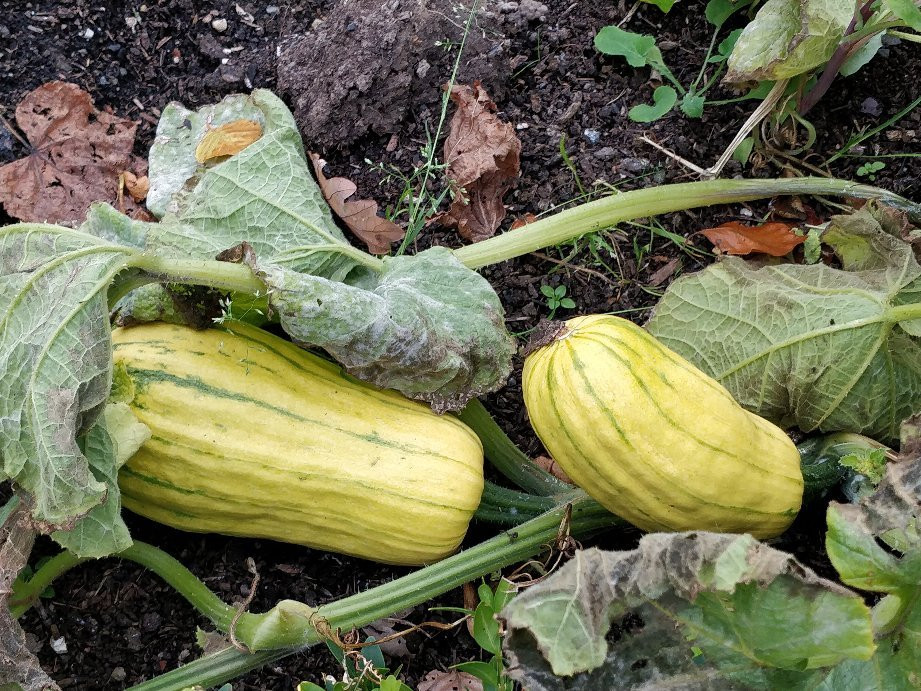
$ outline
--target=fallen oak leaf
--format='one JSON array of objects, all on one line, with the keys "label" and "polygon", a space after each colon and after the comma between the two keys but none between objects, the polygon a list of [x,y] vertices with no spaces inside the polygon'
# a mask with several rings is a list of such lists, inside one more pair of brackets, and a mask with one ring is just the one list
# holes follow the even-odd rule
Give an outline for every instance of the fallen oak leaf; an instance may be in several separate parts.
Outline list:
[{"label": "fallen oak leaf", "polygon": [[196,160],[201,164],[213,159],[228,157],[238,153],[262,137],[262,127],[257,121],[242,119],[226,123],[218,127],[210,129],[206,132],[197,146],[195,152]]},{"label": "fallen oak leaf", "polygon": [[495,114],[496,105],[481,86],[478,80],[472,86],[456,84],[451,89],[450,98],[457,105],[444,146],[444,157],[447,165],[446,174],[454,192],[454,198],[448,212],[438,215],[437,220],[446,227],[456,228],[461,237],[470,242],[476,242],[493,236],[507,214],[502,198],[519,175],[521,143],[512,125],[501,121]]},{"label": "fallen oak leaf", "polygon": [[719,226],[698,231],[703,235],[722,253],[734,255],[746,255],[754,253],[762,253],[777,257],[784,256],[805,241],[805,235],[798,235],[793,232],[794,226],[780,222],[772,222],[759,226],[747,226],[737,221],[730,221]]},{"label": "fallen oak leaf", "polygon": [[351,180],[342,177],[326,178],[322,171],[326,163],[318,154],[311,152],[310,157],[323,195],[329,205],[355,235],[367,245],[369,252],[376,254],[386,254],[390,249],[390,244],[402,240],[406,231],[395,223],[377,215],[378,205],[374,200],[365,200],[345,201],[357,191],[357,186]]},{"label": "fallen oak leaf", "polygon": [[[74,84],[55,81],[42,85],[25,96],[16,109],[15,122],[27,138],[30,151],[25,157],[0,167],[0,201],[9,215],[26,222],[73,223],[83,219],[90,204],[97,201],[117,202],[120,176],[123,171],[130,170],[146,175],[146,162],[132,154],[137,123],[94,108],[89,94]],[[126,211],[131,211],[137,206],[131,201]]]}]

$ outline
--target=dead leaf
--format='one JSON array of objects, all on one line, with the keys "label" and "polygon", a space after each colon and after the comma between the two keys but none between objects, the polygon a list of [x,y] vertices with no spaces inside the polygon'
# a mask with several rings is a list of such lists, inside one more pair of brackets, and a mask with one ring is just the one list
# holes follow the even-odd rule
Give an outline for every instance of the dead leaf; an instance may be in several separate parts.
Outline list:
[{"label": "dead leaf", "polygon": [[125,188],[134,200],[138,202],[145,200],[150,188],[150,182],[148,176],[144,175],[139,177],[129,171],[124,171],[122,174]]},{"label": "dead leaf", "polygon": [[546,456],[539,456],[533,459],[533,462],[548,473],[568,484],[575,484],[554,459]]},{"label": "dead leaf", "polygon": [[794,226],[780,222],[772,222],[759,226],[749,227],[737,221],[732,221],[715,228],[706,229],[699,231],[723,253],[735,255],[747,255],[753,253],[762,253],[774,256],[784,256],[805,241],[805,236],[796,235],[793,231]]},{"label": "dead leaf", "polygon": [[195,155],[197,162],[203,163],[212,159],[235,155],[262,137],[262,127],[258,122],[242,119],[227,123],[218,127],[208,130],[196,148]]},{"label": "dead leaf", "polygon": [[355,235],[367,245],[369,252],[376,254],[386,254],[390,249],[390,244],[401,240],[406,232],[395,223],[377,215],[378,205],[375,201],[367,200],[345,201],[356,192],[357,186],[347,178],[339,177],[327,179],[322,172],[326,163],[318,154],[310,152],[310,156],[323,195],[329,205]]},{"label": "dead leaf", "polygon": [[675,257],[670,260],[664,265],[652,274],[648,283],[651,286],[659,286],[674,274],[679,264],[679,258]]},{"label": "dead leaf", "polygon": [[[25,96],[16,109],[16,123],[28,140],[32,151],[23,158],[0,167],[0,201],[8,214],[20,220],[56,223],[82,222],[89,204],[96,201],[117,202],[120,174],[128,169],[139,175],[146,175],[146,162],[132,154],[137,123],[94,108],[90,95],[74,84],[55,81],[42,85]],[[129,212],[137,207],[132,200],[126,205]]]},{"label": "dead leaf", "polygon": [[447,165],[446,176],[451,182],[455,195],[449,210],[437,218],[443,225],[457,229],[463,239],[474,242],[493,236],[506,215],[506,209],[502,199],[519,174],[521,144],[512,125],[501,121],[495,114],[496,106],[477,80],[471,86],[458,84],[452,87],[450,97],[457,105],[444,146],[444,157]]},{"label": "dead leaf", "polygon": [[384,618],[371,623],[361,629],[365,634],[374,638],[381,651],[392,658],[410,658],[411,654],[405,637],[401,635],[395,636],[398,632],[393,624],[399,624],[405,628],[410,626],[409,622],[405,622],[398,618]]},{"label": "dead leaf", "polygon": [[522,216],[516,218],[512,223],[509,230],[514,230],[524,226],[537,220],[537,216],[530,212]]},{"label": "dead leaf", "polygon": [[434,670],[426,674],[424,678],[418,683],[417,691],[483,691],[483,685],[480,680],[468,673],[457,670],[442,671]]}]

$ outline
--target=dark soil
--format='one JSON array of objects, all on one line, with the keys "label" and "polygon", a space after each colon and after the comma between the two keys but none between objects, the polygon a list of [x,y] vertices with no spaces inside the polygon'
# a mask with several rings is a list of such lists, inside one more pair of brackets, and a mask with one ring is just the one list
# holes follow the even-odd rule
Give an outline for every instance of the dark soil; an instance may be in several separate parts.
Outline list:
[{"label": "dark soil", "polygon": [[[633,3],[582,1],[554,4],[532,17],[521,8],[482,19],[496,54],[468,54],[460,74],[481,79],[507,121],[515,123],[522,142],[522,174],[516,189],[507,196],[510,217],[548,212],[608,183],[624,189],[692,178],[685,168],[637,138],[643,134],[702,167],[714,162],[753,107],[751,102],[707,109],[702,120],[689,120],[677,112],[647,127],[627,120],[628,107],[651,99],[650,73],[596,53],[591,39],[599,27],[622,20]],[[8,120],[22,95],[50,79],[73,81],[92,93],[97,105],[141,122],[136,152],[144,155],[151,142],[160,110],[173,99],[195,107],[253,87],[276,88],[277,50],[281,34],[310,42],[315,19],[330,27],[350,24],[329,2],[197,2],[186,0],[27,2],[1,0],[0,5],[0,103]],[[55,594],[35,607],[22,621],[46,670],[65,688],[119,688],[147,679],[196,658],[195,629],[208,623],[154,576],[131,564],[105,560],[83,565],[55,583]],[[662,234],[663,229],[681,235],[753,212],[739,207],[677,214],[659,219],[662,225],[625,225],[604,234],[605,246],[580,241],[485,270],[506,306],[510,331],[526,334],[547,311],[540,284],[565,284],[580,313],[623,310],[639,322],[673,276],[711,261],[696,237],[685,251]],[[420,161],[419,149],[437,125],[441,84],[449,80],[455,54],[434,42],[456,38],[451,20],[426,24],[414,15],[414,35],[393,72],[378,71],[376,85],[399,78],[406,93],[397,117],[371,112],[366,131],[355,131],[356,114],[345,124],[327,109],[323,126],[303,121],[307,147],[321,150],[334,174],[352,177],[362,194],[386,203],[399,195],[399,184],[385,181],[364,160],[410,169]],[[252,556],[263,578],[250,607],[257,612],[285,597],[321,604],[402,575],[407,571],[279,543],[180,533],[131,516],[132,534],[175,555],[229,602],[246,597],[251,579],[244,561]],[[854,134],[880,124],[915,98],[921,57],[907,45],[893,45],[857,75],[840,81],[810,115],[820,136],[806,161],[822,170],[824,160]],[[683,83],[693,81],[710,36],[700,3],[685,2],[665,17],[653,6],[642,4],[624,28],[656,35],[666,60]],[[414,685],[427,671],[478,657],[478,649],[463,628],[409,637],[411,657],[401,660],[406,680]],[[293,688],[297,682],[340,672],[325,649],[316,648],[237,679],[233,688]],[[530,454],[542,450],[528,425],[520,395],[519,369],[505,389],[485,401],[506,429]],[[920,108],[865,143],[861,151],[871,157],[919,150]],[[910,197],[921,194],[921,158],[888,158],[875,183]],[[784,546],[811,564],[822,532],[818,511]],[[365,115],[379,107],[376,89],[355,87],[326,93]],[[21,156],[23,147],[0,126],[0,164]],[[857,166],[869,159],[841,158],[829,170],[836,176],[857,179]],[[777,175],[790,161],[761,159],[746,175]],[[283,67],[286,97],[297,102],[297,74],[287,62]],[[458,243],[450,234],[431,231],[421,237],[418,245]],[[322,84],[324,78],[309,61],[298,63],[305,83]],[[461,593],[448,593],[438,604],[461,606]],[[418,608],[405,616],[412,621],[438,616]],[[50,642],[63,636],[68,652],[55,653]],[[574,169],[568,167],[559,150],[562,137]],[[489,534],[487,528],[476,526],[471,541]],[[53,553],[51,542],[42,542],[36,554]],[[711,98],[729,98],[732,93],[716,88]],[[422,3],[404,2],[408,13],[416,12]],[[226,20],[226,30],[215,30],[211,20]],[[733,162],[726,173],[739,176],[743,170]],[[300,117],[314,117],[301,99]]]}]

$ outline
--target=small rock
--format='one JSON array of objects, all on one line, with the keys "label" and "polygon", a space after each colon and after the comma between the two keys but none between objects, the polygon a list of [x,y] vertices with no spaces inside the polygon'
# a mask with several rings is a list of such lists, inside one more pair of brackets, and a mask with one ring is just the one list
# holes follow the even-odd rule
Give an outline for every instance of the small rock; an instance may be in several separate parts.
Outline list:
[{"label": "small rock", "polygon": [[877,100],[872,97],[867,97],[862,103],[860,109],[862,113],[877,117],[882,114],[882,108]]},{"label": "small rock", "polygon": [[265,9],[265,13],[269,15],[273,15],[278,14],[279,10],[279,7],[274,5],[268,5]]},{"label": "small rock", "polygon": [[116,682],[122,682],[126,679],[127,675],[126,671],[123,667],[119,666],[114,668],[110,674],[111,679]]},{"label": "small rock", "polygon": [[323,20],[318,18],[317,18],[312,21],[311,26],[311,30],[316,30],[323,24]]},{"label": "small rock", "polygon": [[135,652],[140,651],[143,647],[141,632],[136,628],[131,627],[125,633],[125,641],[128,649]]},{"label": "small rock", "polygon": [[91,28],[87,28],[81,33],[81,37],[87,40],[91,39],[94,37],[95,33]]},{"label": "small rock", "polygon": [[586,141],[593,145],[597,144],[600,140],[601,134],[598,130],[594,129],[585,129],[583,132],[583,136]]},{"label": "small rock", "polygon": [[58,638],[52,638],[50,642],[51,647],[54,652],[60,655],[66,654],[68,650],[65,639],[63,636]]},{"label": "small rock", "polygon": [[222,81],[229,84],[237,83],[242,81],[245,75],[243,67],[233,63],[229,63],[227,64],[222,64],[218,69],[219,74]]},{"label": "small rock", "polygon": [[506,2],[500,2],[497,8],[500,13],[505,14],[509,14],[517,11],[519,6],[518,2],[512,1]]},{"label": "small rock", "polygon": [[162,620],[161,616],[155,612],[150,612],[143,616],[141,624],[142,630],[149,632],[157,631],[161,626]]},{"label": "small rock", "polygon": [[520,18],[525,21],[545,21],[548,8],[546,5],[536,0],[520,0],[519,4],[518,13]]},{"label": "small rock", "polygon": [[611,160],[617,157],[618,153],[613,147],[606,147],[608,146],[600,148],[593,153],[594,157],[600,160],[605,161]]},{"label": "small rock", "polygon": [[224,18],[216,18],[211,21],[211,27],[217,32],[221,33],[227,30],[228,24],[227,20]]},{"label": "small rock", "polygon": [[428,72],[431,66],[426,59],[422,59],[417,65],[416,70],[416,74],[418,78],[423,79]]},{"label": "small rock", "polygon": [[620,171],[637,174],[644,172],[648,169],[650,163],[649,159],[643,158],[635,158],[629,157],[621,160],[620,164],[618,167]]},{"label": "small rock", "polygon": [[118,53],[122,48],[122,44],[114,42],[107,45],[106,49],[111,53]]}]

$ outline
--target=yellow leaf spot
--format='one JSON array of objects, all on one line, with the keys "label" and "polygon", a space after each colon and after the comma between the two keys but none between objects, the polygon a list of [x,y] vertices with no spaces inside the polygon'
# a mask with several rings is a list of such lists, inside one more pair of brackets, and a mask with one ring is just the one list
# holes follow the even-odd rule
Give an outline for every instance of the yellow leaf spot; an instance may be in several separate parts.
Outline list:
[{"label": "yellow leaf spot", "polygon": [[259,123],[251,120],[235,120],[208,131],[197,146],[195,154],[197,162],[202,163],[215,158],[235,155],[257,140],[262,136],[262,129]]}]

